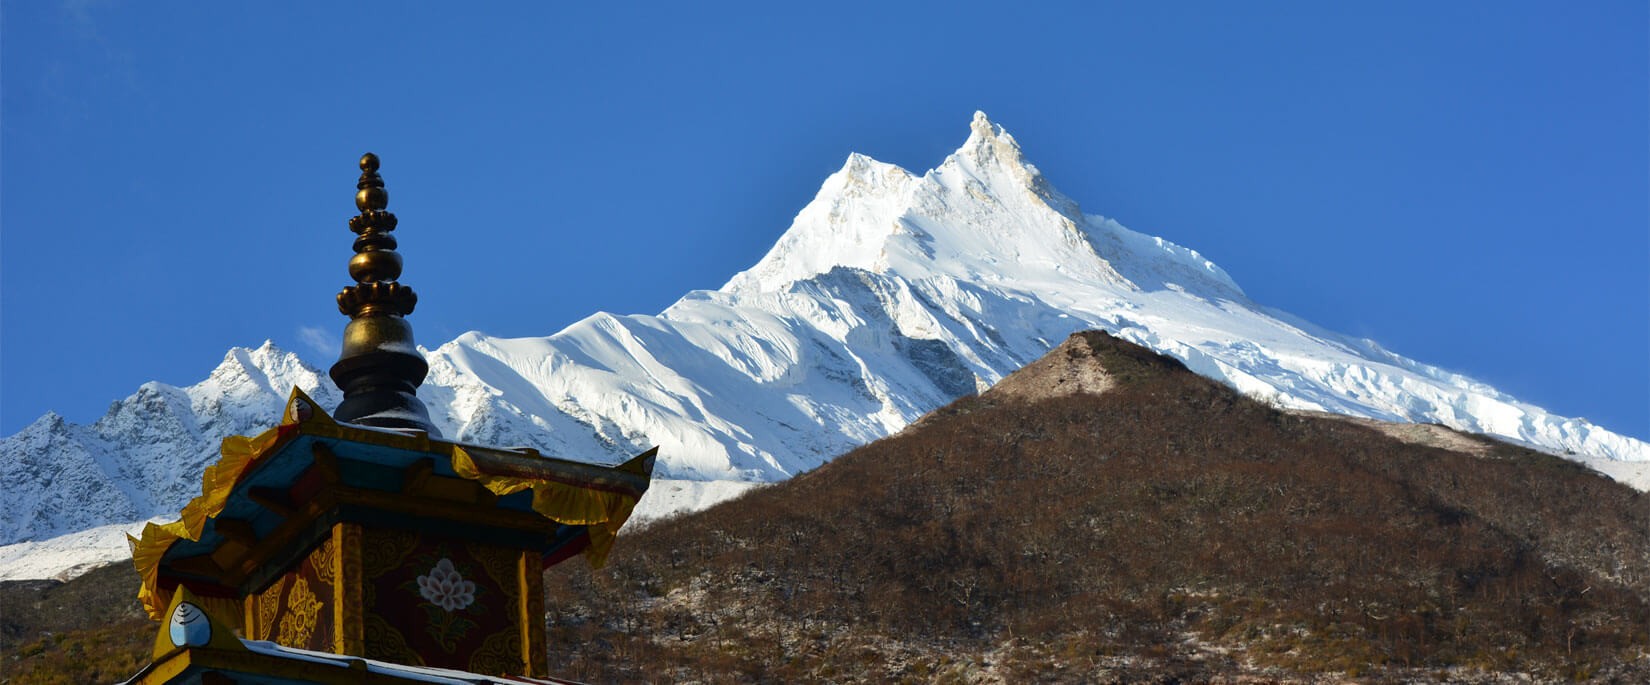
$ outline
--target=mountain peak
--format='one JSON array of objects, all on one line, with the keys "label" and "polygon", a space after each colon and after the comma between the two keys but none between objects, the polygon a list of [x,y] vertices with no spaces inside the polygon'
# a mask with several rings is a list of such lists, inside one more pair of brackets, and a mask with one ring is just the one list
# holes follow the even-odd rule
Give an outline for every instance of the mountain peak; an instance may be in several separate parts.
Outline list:
[{"label": "mountain peak", "polygon": [[984,111],[976,110],[973,115],[970,125],[971,133],[968,141],[980,140],[984,141],[999,140],[1011,145],[1015,144],[1013,136],[1008,133],[1004,127],[992,121]]},{"label": "mountain peak", "polygon": [[37,430],[47,431],[56,430],[61,430],[63,426],[67,423],[65,419],[54,410],[49,410],[17,434],[21,434]]},{"label": "mountain peak", "polygon": [[985,112],[977,110],[974,114],[970,125],[971,133],[967,143],[983,142],[1001,140],[1010,145],[1016,145],[1012,136],[1001,126],[991,121]]},{"label": "mountain peak", "polygon": [[1039,279],[1051,272],[1080,273],[1110,282],[1118,281],[1088,243],[1079,225],[1084,220],[1075,203],[1054,191],[1025,159],[1015,138],[981,112],[975,113],[966,142],[942,163],[919,178],[901,168],[858,153],[850,154],[843,168],[825,181],[814,200],[799,213],[791,226],[759,264],[733,277],[723,288],[723,292],[776,292],[790,283],[844,267],[917,279],[941,275],[965,281],[988,278],[1008,267],[1007,281],[1037,272]]},{"label": "mountain peak", "polygon": [[988,115],[982,110],[975,110],[971,125],[976,132],[986,131],[989,132],[994,125],[989,119]]},{"label": "mountain peak", "polygon": [[954,160],[968,164],[978,170],[984,170],[993,167],[1000,167],[1013,173],[1017,182],[1030,185],[1040,176],[1035,168],[1026,163],[1020,147],[1014,137],[1001,126],[991,121],[983,111],[976,111],[970,125],[970,134],[962,146],[946,161],[950,163]]},{"label": "mountain peak", "polygon": [[896,165],[880,161],[857,152],[851,152],[846,160],[843,167],[823,184],[819,195],[854,193],[854,189],[869,186],[897,190],[914,178],[909,172]]}]

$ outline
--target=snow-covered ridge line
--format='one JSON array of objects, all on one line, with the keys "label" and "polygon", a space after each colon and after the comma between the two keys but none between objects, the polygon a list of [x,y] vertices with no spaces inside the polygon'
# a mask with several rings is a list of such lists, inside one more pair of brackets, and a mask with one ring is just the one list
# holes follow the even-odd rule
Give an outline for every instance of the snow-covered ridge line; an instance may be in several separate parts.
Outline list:
[{"label": "snow-covered ridge line", "polygon": [[[1177,357],[1198,372],[1287,407],[1399,421],[1432,422],[1536,445],[1619,474],[1650,462],[1650,445],[1584,421],[1559,417],[1460,375],[1417,362],[1253,303],[1225,272],[1191,249],[1127,229],[1063,196],[1028,162],[1013,136],[977,113],[965,144],[938,166],[920,175],[859,155],[850,156],[761,260],[717,289],[690,292],[658,316],[595,314],[549,337],[504,339],[469,333],[426,353],[432,371],[420,393],[445,436],[466,442],[530,446],[546,454],[612,463],[658,444],[660,477],[691,481],[773,482],[815,467],[852,447],[890,434],[958,395],[976,392],[1038,357],[1077,330],[1097,328]],[[199,474],[227,435],[256,433],[276,420],[287,389],[296,384],[328,408],[341,398],[321,371],[270,345],[231,350],[208,379],[187,388],[148,383],[92,425],[75,425],[50,414],[0,443],[0,473],[14,502],[0,514],[0,544],[46,538],[96,526],[173,514],[198,488]]]}]

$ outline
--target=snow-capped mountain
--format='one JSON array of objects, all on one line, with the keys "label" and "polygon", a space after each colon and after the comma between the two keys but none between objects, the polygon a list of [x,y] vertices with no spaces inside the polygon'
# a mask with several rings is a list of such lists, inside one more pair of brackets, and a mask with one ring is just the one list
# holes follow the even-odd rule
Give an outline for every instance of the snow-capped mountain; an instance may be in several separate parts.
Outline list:
[{"label": "snow-capped mountain", "polygon": [[0,517],[0,543],[42,539],[106,524],[132,522],[158,515],[175,515],[180,506],[199,493],[201,472],[218,457],[217,445],[226,436],[261,432],[278,420],[286,395],[295,384],[331,407],[343,398],[327,377],[292,354],[267,343],[255,350],[233,348],[207,379],[185,389],[150,381],[128,398],[113,403],[105,416],[89,426],[73,425],[52,412],[0,443],[0,476],[7,484],[7,505]]},{"label": "snow-capped mountain", "polygon": [[[1097,328],[1179,358],[1195,371],[1282,406],[1397,421],[1433,422],[1564,452],[1642,488],[1650,487],[1650,446],[1581,420],[1558,417],[1466,377],[1413,361],[1252,302],[1221,269],[1191,250],[1084,212],[1045,180],[1003,129],[976,113],[967,142],[939,166],[921,175],[856,154],[831,176],[765,258],[717,290],[692,291],[658,316],[595,314],[547,338],[499,339],[471,332],[426,354],[432,371],[419,393],[446,437],[477,443],[534,447],[547,454],[611,463],[658,444],[660,477],[682,481],[774,481],[808,470],[857,445],[896,432],[924,413],[958,396],[982,389],[1046,352],[1074,331]],[[257,350],[233,349],[208,380],[183,389],[150,382],[89,427],[49,415],[0,443],[0,473],[13,499],[0,522],[0,545],[172,513],[197,491],[199,474],[225,435],[253,433],[275,422],[287,389],[296,384],[329,408],[342,399],[322,372],[267,344]],[[683,501],[704,500],[703,493],[677,484]]]}]

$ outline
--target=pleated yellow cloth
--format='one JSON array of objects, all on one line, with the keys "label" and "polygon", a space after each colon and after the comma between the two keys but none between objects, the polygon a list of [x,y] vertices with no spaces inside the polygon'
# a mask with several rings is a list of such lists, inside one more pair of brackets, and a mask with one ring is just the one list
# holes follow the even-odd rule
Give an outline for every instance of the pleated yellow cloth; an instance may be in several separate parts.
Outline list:
[{"label": "pleated yellow cloth", "polygon": [[[582,553],[594,569],[604,565],[617,533],[629,518],[651,473],[652,451],[617,467],[594,467],[643,478],[641,489],[616,487],[603,478],[584,479],[574,474],[566,478],[528,475],[488,473],[464,446],[419,435],[400,434],[337,423],[297,388],[293,389],[280,425],[253,437],[228,437],[222,442],[220,459],[204,471],[201,492],[182,509],[178,520],[162,524],[147,524],[138,538],[128,537],[136,567],[142,581],[138,596],[150,618],[160,621],[170,604],[172,592],[159,586],[160,560],[177,540],[199,541],[207,521],[222,513],[237,483],[263,458],[279,451],[280,447],[303,434],[421,452],[446,459],[457,476],[474,481],[501,496],[532,489],[532,510],[548,519],[564,525],[587,526],[589,545]],[[199,595],[196,599],[209,613],[232,622],[241,616],[240,600]],[[511,452],[514,459],[528,456]]]}]

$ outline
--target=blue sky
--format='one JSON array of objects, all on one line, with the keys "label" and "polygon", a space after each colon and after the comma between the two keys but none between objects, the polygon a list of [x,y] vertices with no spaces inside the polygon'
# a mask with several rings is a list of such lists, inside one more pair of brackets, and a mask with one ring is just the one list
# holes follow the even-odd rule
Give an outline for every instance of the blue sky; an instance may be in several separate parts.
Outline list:
[{"label": "blue sky", "polygon": [[1527,401],[1640,438],[1650,437],[1650,22],[1645,2],[1497,3],[1010,3],[829,3],[798,10],[781,3],[345,3],[7,2],[0,9],[0,434],[11,434],[50,409],[85,423],[150,379],[184,386],[204,378],[229,348],[273,340],[323,366],[344,322],[331,300],[347,279],[355,159],[367,149],[381,154],[418,311],[411,318],[421,343],[433,347],[471,329],[504,336],[548,335],[593,312],[656,313],[690,289],[715,287],[757,260],[852,150],[920,172],[960,145],[976,108],[1004,125],[1054,184],[1090,211],[1198,250],[1225,268],[1257,301],[1490,383]]}]

